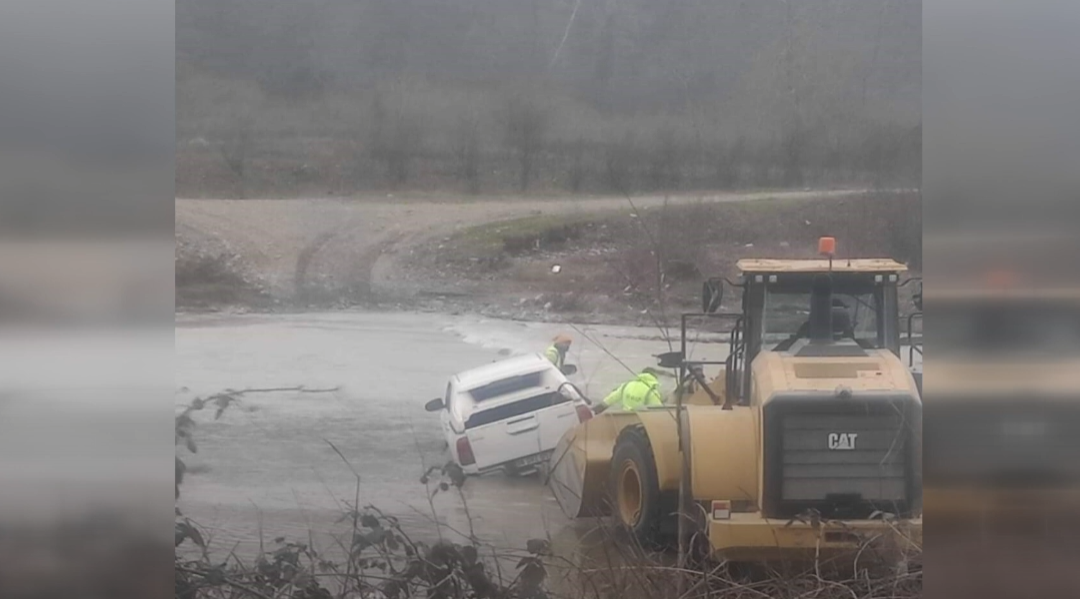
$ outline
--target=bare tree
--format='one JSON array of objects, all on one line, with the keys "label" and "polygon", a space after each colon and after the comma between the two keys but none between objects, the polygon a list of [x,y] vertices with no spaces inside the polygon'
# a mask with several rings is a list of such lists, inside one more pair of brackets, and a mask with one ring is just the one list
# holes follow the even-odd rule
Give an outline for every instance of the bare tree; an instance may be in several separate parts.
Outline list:
[{"label": "bare tree", "polygon": [[480,120],[475,113],[462,116],[457,126],[452,150],[455,158],[459,179],[466,184],[469,193],[477,195],[480,191],[480,173],[481,149]]},{"label": "bare tree", "polygon": [[233,116],[226,128],[219,147],[224,163],[237,179],[240,197],[244,198],[246,191],[246,179],[248,162],[253,144],[253,118],[246,112],[242,112]]},{"label": "bare tree", "polygon": [[319,68],[315,55],[317,11],[298,5],[288,9],[288,17],[271,30],[263,33],[258,40],[259,51],[257,60],[259,71],[256,78],[265,93],[294,102],[301,102],[317,98],[325,91],[332,76]]},{"label": "bare tree", "polygon": [[582,189],[585,173],[584,157],[585,155],[585,142],[583,138],[579,137],[570,149],[571,157],[570,155],[571,162],[569,174],[569,185],[572,192],[578,192]]},{"label": "bare tree", "polygon": [[823,157],[821,179],[826,184],[838,181],[843,180],[842,176],[845,164],[844,148],[840,139],[834,138],[829,143]]},{"label": "bare tree", "polygon": [[771,140],[756,145],[752,153],[754,166],[753,171],[753,184],[759,187],[765,187],[773,184],[773,168],[776,161],[777,147],[777,141]]},{"label": "bare tree", "polygon": [[675,189],[678,185],[680,177],[680,164],[682,157],[682,147],[671,128],[666,127],[658,133],[649,153],[649,168],[648,172],[649,184],[653,190]]},{"label": "bare tree", "polygon": [[789,186],[798,186],[802,184],[804,153],[807,135],[802,122],[802,92],[799,79],[799,72],[796,66],[796,34],[797,20],[791,0],[783,0],[785,12],[785,44],[783,56],[785,82],[790,102],[789,113],[782,133],[781,146],[784,185]]},{"label": "bare tree", "polygon": [[809,138],[807,132],[796,123],[784,133],[781,142],[781,156],[783,167],[783,182],[785,186],[792,187],[802,186],[804,179],[804,165]]},{"label": "bare tree", "polygon": [[398,93],[392,108],[388,108],[381,94],[377,94],[373,103],[372,114],[372,126],[369,145],[371,159],[384,164],[388,178],[397,185],[408,183],[411,165],[423,146],[423,126],[418,116],[410,113],[403,105],[403,98]]},{"label": "bare tree", "polygon": [[606,107],[610,102],[610,89],[612,80],[615,74],[616,60],[615,44],[616,14],[617,7],[614,3],[608,2],[606,7],[595,52],[595,61],[593,67],[593,80],[594,90],[600,105]]},{"label": "bare tree", "polygon": [[381,92],[376,92],[372,97],[369,115],[370,128],[367,132],[366,148],[369,158],[376,162],[382,162],[384,150],[388,144],[387,139],[389,135],[387,128],[388,111]]},{"label": "bare tree", "polygon": [[403,184],[408,182],[410,174],[410,166],[419,153],[423,143],[423,129],[421,123],[402,112],[398,112],[394,121],[394,130],[387,160],[392,179],[396,184]]},{"label": "bare tree", "polygon": [[513,96],[508,103],[506,125],[506,143],[516,154],[519,162],[520,170],[519,189],[525,192],[528,188],[535,163],[535,159],[543,147],[544,139],[549,122],[549,113],[533,99],[520,96]]},{"label": "bare tree", "polygon": [[740,136],[729,148],[720,147],[718,159],[715,164],[717,182],[722,188],[733,189],[738,188],[742,181],[742,172],[748,160],[749,148],[745,137]]},{"label": "bare tree", "polygon": [[631,190],[631,173],[635,155],[635,139],[631,131],[626,131],[620,140],[613,140],[608,142],[605,152],[605,180],[610,190],[628,195]]}]

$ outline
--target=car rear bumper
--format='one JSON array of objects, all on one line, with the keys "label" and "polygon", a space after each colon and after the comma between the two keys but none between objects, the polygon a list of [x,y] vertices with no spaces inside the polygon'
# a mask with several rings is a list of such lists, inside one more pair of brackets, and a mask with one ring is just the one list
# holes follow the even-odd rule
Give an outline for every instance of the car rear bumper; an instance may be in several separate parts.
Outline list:
[{"label": "car rear bumper", "polygon": [[483,475],[502,472],[508,473],[529,474],[540,470],[547,467],[551,456],[554,450],[548,450],[526,456],[521,456],[508,461],[486,466],[478,469],[475,465],[463,468],[466,474],[475,475]]},{"label": "car rear bumper", "polygon": [[887,523],[881,520],[851,520],[822,523],[818,526],[802,522],[767,519],[756,513],[732,513],[730,519],[707,521],[707,531],[713,558],[735,561],[809,560],[819,558],[877,550],[907,556],[920,550],[922,543],[922,518]]}]

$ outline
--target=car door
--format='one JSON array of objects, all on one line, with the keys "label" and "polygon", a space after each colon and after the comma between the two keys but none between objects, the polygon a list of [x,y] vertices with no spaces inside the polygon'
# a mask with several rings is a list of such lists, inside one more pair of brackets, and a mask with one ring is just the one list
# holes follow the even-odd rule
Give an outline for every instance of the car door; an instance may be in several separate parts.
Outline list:
[{"label": "car door", "polygon": [[579,424],[580,420],[577,409],[577,403],[557,392],[551,406],[540,410],[536,414],[538,419],[539,429],[538,434],[540,446],[540,451],[546,451],[553,450],[566,432],[568,430]]}]

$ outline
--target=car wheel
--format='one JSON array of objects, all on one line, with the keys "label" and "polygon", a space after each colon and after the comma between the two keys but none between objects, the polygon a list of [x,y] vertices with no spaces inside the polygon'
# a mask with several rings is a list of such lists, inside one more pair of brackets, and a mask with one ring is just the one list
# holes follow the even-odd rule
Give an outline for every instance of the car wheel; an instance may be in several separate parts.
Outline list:
[{"label": "car wheel", "polygon": [[546,462],[542,462],[536,466],[535,472],[541,482],[546,484],[549,476],[550,470],[550,464]]}]

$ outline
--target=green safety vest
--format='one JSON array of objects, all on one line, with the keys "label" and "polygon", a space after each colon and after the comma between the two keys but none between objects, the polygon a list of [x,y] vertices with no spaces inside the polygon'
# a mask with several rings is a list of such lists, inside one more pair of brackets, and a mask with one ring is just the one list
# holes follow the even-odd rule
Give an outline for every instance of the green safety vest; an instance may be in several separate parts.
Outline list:
[{"label": "green safety vest", "polygon": [[606,407],[630,411],[634,411],[649,407],[663,406],[663,402],[659,389],[659,381],[651,374],[644,373],[639,375],[634,379],[623,384],[604,398],[603,403]]},{"label": "green safety vest", "polygon": [[545,350],[545,356],[555,365],[560,368],[563,366],[564,357],[562,353],[560,352],[556,346],[552,345]]}]

